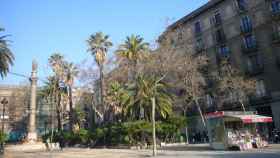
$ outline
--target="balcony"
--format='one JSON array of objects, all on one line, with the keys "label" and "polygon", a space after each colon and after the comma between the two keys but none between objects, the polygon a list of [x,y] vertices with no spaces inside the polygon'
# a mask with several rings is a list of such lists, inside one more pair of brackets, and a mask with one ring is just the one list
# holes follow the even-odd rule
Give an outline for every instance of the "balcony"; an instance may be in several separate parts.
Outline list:
[{"label": "balcony", "polygon": [[249,97],[249,101],[251,105],[256,106],[256,105],[260,105],[269,103],[272,99],[272,98],[271,94],[267,92],[267,93],[261,96],[255,96],[257,95],[251,96]]},{"label": "balcony", "polygon": [[225,56],[218,54],[216,56],[216,62],[219,66],[223,61],[230,61],[230,56]]},{"label": "balcony", "polygon": [[276,64],[280,70],[280,58],[279,54],[276,58]]},{"label": "balcony", "polygon": [[254,44],[250,46],[242,45],[242,49],[241,47],[243,53],[247,54],[254,53],[258,51],[258,45],[256,44]]},{"label": "balcony", "polygon": [[199,46],[195,47],[195,53],[198,54],[203,52],[206,51],[205,47],[203,46]]},{"label": "balcony", "polygon": [[226,37],[224,36],[226,35],[223,35],[216,38],[216,44],[217,46],[221,46],[225,44],[227,41]]},{"label": "balcony", "polygon": [[195,31],[194,33],[195,37],[199,37],[202,36],[202,31]]},{"label": "balcony", "polygon": [[242,14],[247,13],[248,9],[248,8],[247,4],[239,4],[238,6],[238,10],[240,14]]},{"label": "balcony", "polygon": [[264,65],[263,64],[261,65],[256,65],[252,67],[254,68],[247,68],[246,73],[247,75],[252,76],[260,75],[260,74],[264,73]]},{"label": "balcony", "polygon": [[229,49],[224,49],[220,47],[218,49],[217,47],[217,52],[216,59],[218,64],[220,64],[220,62],[226,60],[230,60],[230,56],[231,52]]},{"label": "balcony", "polygon": [[243,25],[242,25],[241,24],[240,29],[242,35],[246,35],[252,33],[253,29],[251,25],[249,26],[245,25],[247,26]]},{"label": "balcony", "polygon": [[272,43],[275,44],[280,44],[280,32],[276,32],[272,34]]},{"label": "balcony", "polygon": [[271,11],[271,14],[272,20],[276,20],[276,21],[280,20],[280,10],[278,11],[279,10],[275,11]]},{"label": "balcony", "polygon": [[220,16],[216,16],[212,18],[212,24],[214,27],[218,27],[222,25],[222,18]]}]

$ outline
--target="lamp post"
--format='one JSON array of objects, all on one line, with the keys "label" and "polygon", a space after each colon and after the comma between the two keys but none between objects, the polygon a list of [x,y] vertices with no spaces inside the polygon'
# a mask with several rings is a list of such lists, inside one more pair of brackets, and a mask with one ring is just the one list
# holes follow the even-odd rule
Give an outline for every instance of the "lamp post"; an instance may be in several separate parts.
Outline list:
[{"label": "lamp post", "polygon": [[2,113],[2,126],[1,130],[4,134],[4,126],[5,112],[5,108],[8,103],[8,101],[5,97],[1,102],[2,106],[3,104]]},{"label": "lamp post", "polygon": [[[1,134],[2,136],[0,137],[4,137],[4,132],[5,126],[4,126],[5,112],[5,108],[8,103],[8,101],[5,97],[3,100],[2,98],[1,104],[3,105],[2,112],[2,121]],[[4,140],[2,140],[1,143],[1,151],[4,151]]]}]

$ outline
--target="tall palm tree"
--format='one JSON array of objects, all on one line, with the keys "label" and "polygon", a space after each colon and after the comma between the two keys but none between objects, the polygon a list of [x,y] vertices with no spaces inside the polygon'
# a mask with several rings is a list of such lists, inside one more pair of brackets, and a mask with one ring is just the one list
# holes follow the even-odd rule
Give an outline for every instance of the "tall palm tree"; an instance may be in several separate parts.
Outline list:
[{"label": "tall palm tree", "polygon": [[54,99],[56,103],[57,123],[58,125],[58,130],[60,131],[62,130],[61,113],[62,110],[61,103],[63,93],[65,93],[65,88],[61,86],[61,84],[64,78],[64,72],[63,68],[64,58],[61,54],[57,53],[53,53],[55,54],[51,55],[49,59],[48,58],[49,63],[52,68],[52,69],[55,74],[53,84],[55,85],[55,89],[54,94],[55,92],[55,97]]},{"label": "tall palm tree", "polygon": [[130,116],[135,119],[139,119],[139,114],[141,110],[139,109],[143,108],[145,111],[144,118],[147,120],[152,120],[152,112],[151,101],[154,97],[156,106],[155,107],[157,116],[163,119],[166,119],[172,112],[172,108],[173,96],[168,93],[167,88],[168,88],[167,84],[160,79],[155,77],[149,77],[141,75],[137,77],[136,82],[136,86],[133,88],[135,92],[135,98],[134,105],[129,106],[127,112],[128,110]]},{"label": "tall palm tree", "polygon": [[65,62],[64,64],[65,76],[65,82],[67,86],[68,98],[69,105],[70,111],[69,117],[70,119],[70,130],[73,130],[74,117],[73,102],[72,93],[72,89],[74,82],[75,77],[78,75],[78,70],[76,66],[72,63]]},{"label": "tall palm tree", "polygon": [[55,76],[50,76],[45,83],[45,84],[39,92],[39,94],[40,98],[45,99],[47,103],[51,104],[50,105],[49,109],[50,107],[51,123],[52,126],[51,131],[51,142],[52,142],[54,126],[53,121],[54,123],[54,115],[53,113],[56,94],[58,89],[58,84],[57,86]]},{"label": "tall palm tree", "polygon": [[[0,74],[1,78],[4,78],[6,76],[10,69],[10,66],[12,66],[14,61],[14,56],[10,49],[8,47],[7,41],[6,39],[7,35],[4,35],[0,36]],[[0,32],[5,30],[1,28],[0,27]]]},{"label": "tall palm tree", "polygon": [[109,38],[109,36],[101,32],[97,32],[97,33],[91,35],[87,41],[89,47],[88,50],[91,54],[91,55],[95,57],[95,60],[99,68],[100,72],[100,98],[101,104],[105,110],[104,103],[104,86],[103,75],[104,75],[103,71],[103,67],[106,59],[106,55],[108,51],[109,48],[113,45]]},{"label": "tall palm tree", "polygon": [[124,59],[128,61],[131,66],[130,71],[134,81],[136,78],[137,73],[136,70],[138,61],[144,58],[148,50],[148,48],[149,44],[143,41],[145,40],[138,35],[131,35],[131,36],[126,38],[125,42],[119,46],[119,48],[116,52],[118,57],[120,57],[120,59]]},{"label": "tall palm tree", "polygon": [[48,61],[51,67],[57,78],[61,79],[63,72],[63,66],[64,60],[64,56],[58,53],[56,53],[52,54],[49,58]]}]

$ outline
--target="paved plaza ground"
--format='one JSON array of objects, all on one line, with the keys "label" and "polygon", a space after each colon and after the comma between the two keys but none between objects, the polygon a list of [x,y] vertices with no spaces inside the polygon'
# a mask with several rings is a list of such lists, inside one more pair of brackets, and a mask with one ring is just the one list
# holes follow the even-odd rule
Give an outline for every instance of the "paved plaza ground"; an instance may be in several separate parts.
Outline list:
[{"label": "paved plaza ground", "polygon": [[[67,148],[62,151],[42,152],[6,152],[3,158],[140,158],[151,157],[151,150],[134,150],[112,149],[85,149],[71,148]],[[266,149],[261,150],[243,151],[242,152],[238,151],[221,151],[203,150],[205,149],[199,150],[191,150],[187,147],[173,147],[158,151],[158,158],[217,158],[280,158],[280,145],[279,145]]]}]

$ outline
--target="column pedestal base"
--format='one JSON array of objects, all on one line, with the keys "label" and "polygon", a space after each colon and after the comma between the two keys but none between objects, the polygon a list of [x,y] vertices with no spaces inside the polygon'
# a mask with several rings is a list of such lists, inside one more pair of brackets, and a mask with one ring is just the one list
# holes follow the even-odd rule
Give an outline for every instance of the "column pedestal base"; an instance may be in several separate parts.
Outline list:
[{"label": "column pedestal base", "polygon": [[28,143],[33,143],[37,141],[37,133],[35,132],[33,133],[28,133],[27,138]]},{"label": "column pedestal base", "polygon": [[13,145],[9,145],[5,146],[5,150],[9,152],[33,152],[42,151],[46,151],[47,149],[45,144],[41,142],[26,142],[28,143]]}]

